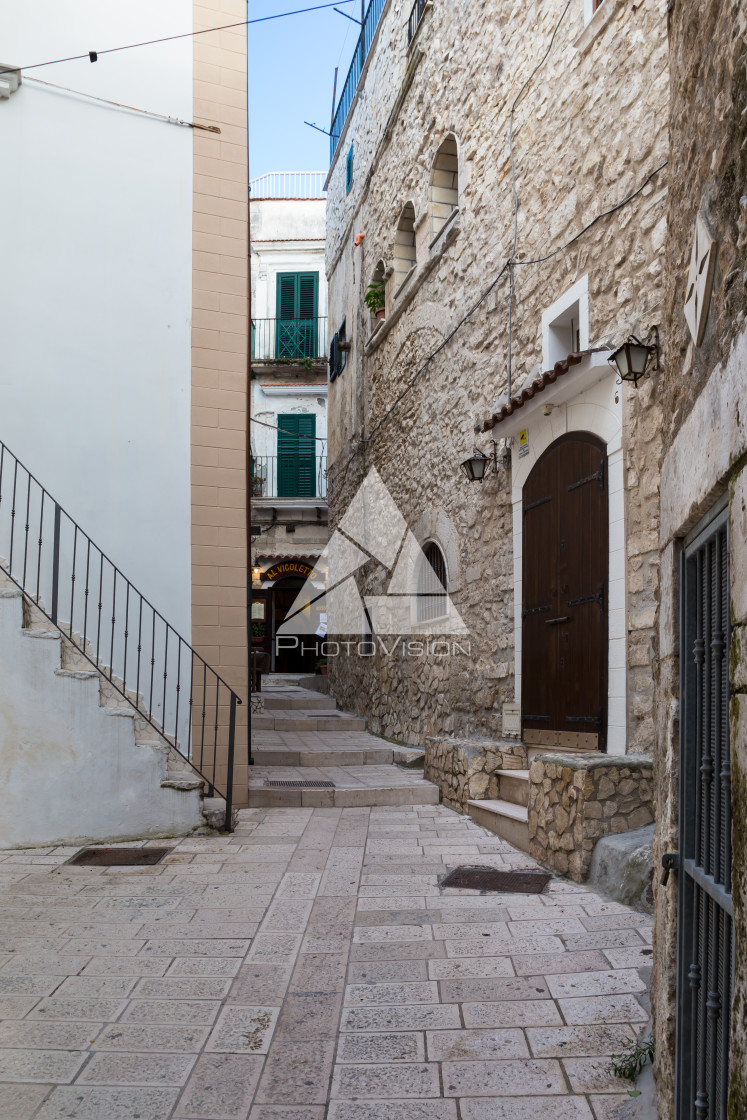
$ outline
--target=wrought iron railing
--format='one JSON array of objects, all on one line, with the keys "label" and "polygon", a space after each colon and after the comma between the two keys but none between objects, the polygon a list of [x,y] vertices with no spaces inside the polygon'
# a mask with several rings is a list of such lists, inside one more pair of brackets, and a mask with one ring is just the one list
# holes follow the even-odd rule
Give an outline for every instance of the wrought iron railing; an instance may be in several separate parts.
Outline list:
[{"label": "wrought iron railing", "polygon": [[416,31],[428,2],[428,0],[415,0],[408,22],[408,46],[412,41]]},{"label": "wrought iron railing", "polygon": [[327,501],[327,457],[313,454],[309,455],[267,456],[256,456],[252,458],[251,479],[251,490],[253,498],[315,498]]},{"label": "wrought iron railing", "polygon": [[237,707],[242,700],[138,590],[6,446],[0,442],[0,568],[88,662],[92,664],[131,707],[204,780],[206,796],[221,795],[226,803],[225,827],[231,831]]},{"label": "wrought iron railing", "polygon": [[327,317],[314,317],[316,318],[290,319],[266,318],[252,319],[252,358],[259,361],[303,362],[309,360],[326,361],[326,339]]},{"label": "wrought iron railing", "polygon": [[370,0],[364,16],[362,28],[337,106],[333,113],[330,135],[330,160],[333,160],[349,112],[356,92],[366,58],[370,50],[384,5],[386,0]]},{"label": "wrought iron railing", "polygon": [[324,172],[272,172],[250,180],[250,196],[252,200],[269,199],[320,199],[325,197],[323,187],[326,176]]}]

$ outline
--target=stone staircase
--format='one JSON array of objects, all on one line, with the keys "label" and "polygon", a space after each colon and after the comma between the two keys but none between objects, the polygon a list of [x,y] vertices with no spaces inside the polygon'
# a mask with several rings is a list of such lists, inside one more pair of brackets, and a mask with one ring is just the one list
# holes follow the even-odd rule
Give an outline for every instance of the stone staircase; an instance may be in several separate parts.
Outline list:
[{"label": "stone staircase", "polygon": [[529,769],[499,770],[493,773],[498,780],[498,797],[493,799],[475,800],[468,800],[467,805],[468,813],[476,822],[525,852],[529,851],[528,813]]},{"label": "stone staircase", "polygon": [[[368,733],[365,719],[338,710],[333,698],[302,687],[284,678],[275,680],[271,676],[263,678],[261,697],[265,712],[252,714],[252,740],[254,764],[250,772],[249,806],[254,807],[341,807],[387,805],[439,804],[439,790],[412,767],[422,760],[423,752],[391,744]],[[278,782],[294,783],[279,787]]]},{"label": "stone staircase", "polygon": [[0,670],[4,687],[0,709],[0,756],[7,778],[0,824],[0,846],[8,847],[88,840],[115,840],[147,835],[181,835],[205,824],[204,807],[215,825],[221,806],[203,803],[203,782],[174,748],[174,738],[163,735],[136,711],[137,697],[128,689],[127,699],[114,687],[122,682],[108,676],[105,666],[95,667],[66,636],[70,629],[64,622],[54,626],[32,600],[19,589],[0,567]]}]

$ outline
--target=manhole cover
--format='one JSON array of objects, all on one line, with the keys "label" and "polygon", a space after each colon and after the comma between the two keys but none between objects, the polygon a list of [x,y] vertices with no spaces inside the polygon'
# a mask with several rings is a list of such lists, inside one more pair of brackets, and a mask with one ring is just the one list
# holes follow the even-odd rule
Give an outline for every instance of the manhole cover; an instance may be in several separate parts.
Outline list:
[{"label": "manhole cover", "polygon": [[548,873],[529,871],[503,871],[488,867],[476,866],[462,866],[454,869],[439,883],[443,887],[512,893],[540,894],[552,878]]},{"label": "manhole cover", "polygon": [[159,863],[162,858],[170,852],[171,848],[84,848],[69,860],[69,864],[93,866],[138,866],[153,865]]},{"label": "manhole cover", "polygon": [[301,789],[318,789],[335,788],[335,783],[329,780],[266,780],[264,784],[265,788],[288,789],[286,788]]}]

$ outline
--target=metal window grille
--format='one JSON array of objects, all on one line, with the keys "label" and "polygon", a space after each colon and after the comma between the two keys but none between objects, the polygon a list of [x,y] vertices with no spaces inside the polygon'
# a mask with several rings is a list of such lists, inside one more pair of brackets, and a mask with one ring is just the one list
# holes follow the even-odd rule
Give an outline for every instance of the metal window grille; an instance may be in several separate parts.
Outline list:
[{"label": "metal window grille", "polygon": [[680,852],[676,1112],[678,1120],[727,1120],[729,1037],[735,955],[731,885],[731,817],[728,654],[730,639],[728,508],[725,501],[686,543],[682,563],[681,602],[681,686],[682,704],[680,778]]},{"label": "metal window grille", "polygon": [[408,45],[411,43],[426,7],[428,0],[415,0],[408,22]]},{"label": "metal window grille", "polygon": [[431,541],[424,549],[424,555],[418,575],[417,606],[417,618],[418,622],[429,621],[447,615],[447,576],[445,559],[438,545]]}]

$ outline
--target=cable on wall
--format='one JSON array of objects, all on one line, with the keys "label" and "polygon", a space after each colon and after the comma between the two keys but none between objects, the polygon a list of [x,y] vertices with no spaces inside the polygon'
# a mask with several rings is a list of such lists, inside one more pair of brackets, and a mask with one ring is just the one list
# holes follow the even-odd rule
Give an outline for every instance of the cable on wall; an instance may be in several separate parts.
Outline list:
[{"label": "cable on wall", "polygon": [[156,112],[138,108],[127,104],[107,99],[31,76],[27,80],[50,88],[68,93],[104,104],[140,114],[169,123],[194,129],[204,130],[219,135],[221,131],[218,126],[202,124]]},{"label": "cable on wall", "polygon": [[345,462],[342,471],[343,475],[360,451],[362,446],[372,442],[375,435],[433,360],[439,354],[474,313],[511,267],[541,264],[551,259],[571,246],[602,219],[622,209],[633,201],[645,188],[667,165],[668,161],[664,161],[646,177],[644,181],[630,194],[618,203],[597,215],[586,225],[561,246],[540,257],[524,260],[510,260],[505,263],[501,270],[475,303],[438,346],[423,362],[412,378],[374,427],[367,439],[360,439],[359,444]]},{"label": "cable on wall", "polygon": [[516,175],[513,144],[514,113],[525,92],[549,56],[559,29],[571,5],[572,0],[568,0],[556,24],[544,54],[522,86],[512,103],[509,114],[509,146],[513,208],[513,239],[511,257],[509,263],[508,341],[507,364],[507,391],[510,399],[512,384],[512,316],[515,282],[514,267],[518,241],[518,218],[519,202],[516,184]]}]

